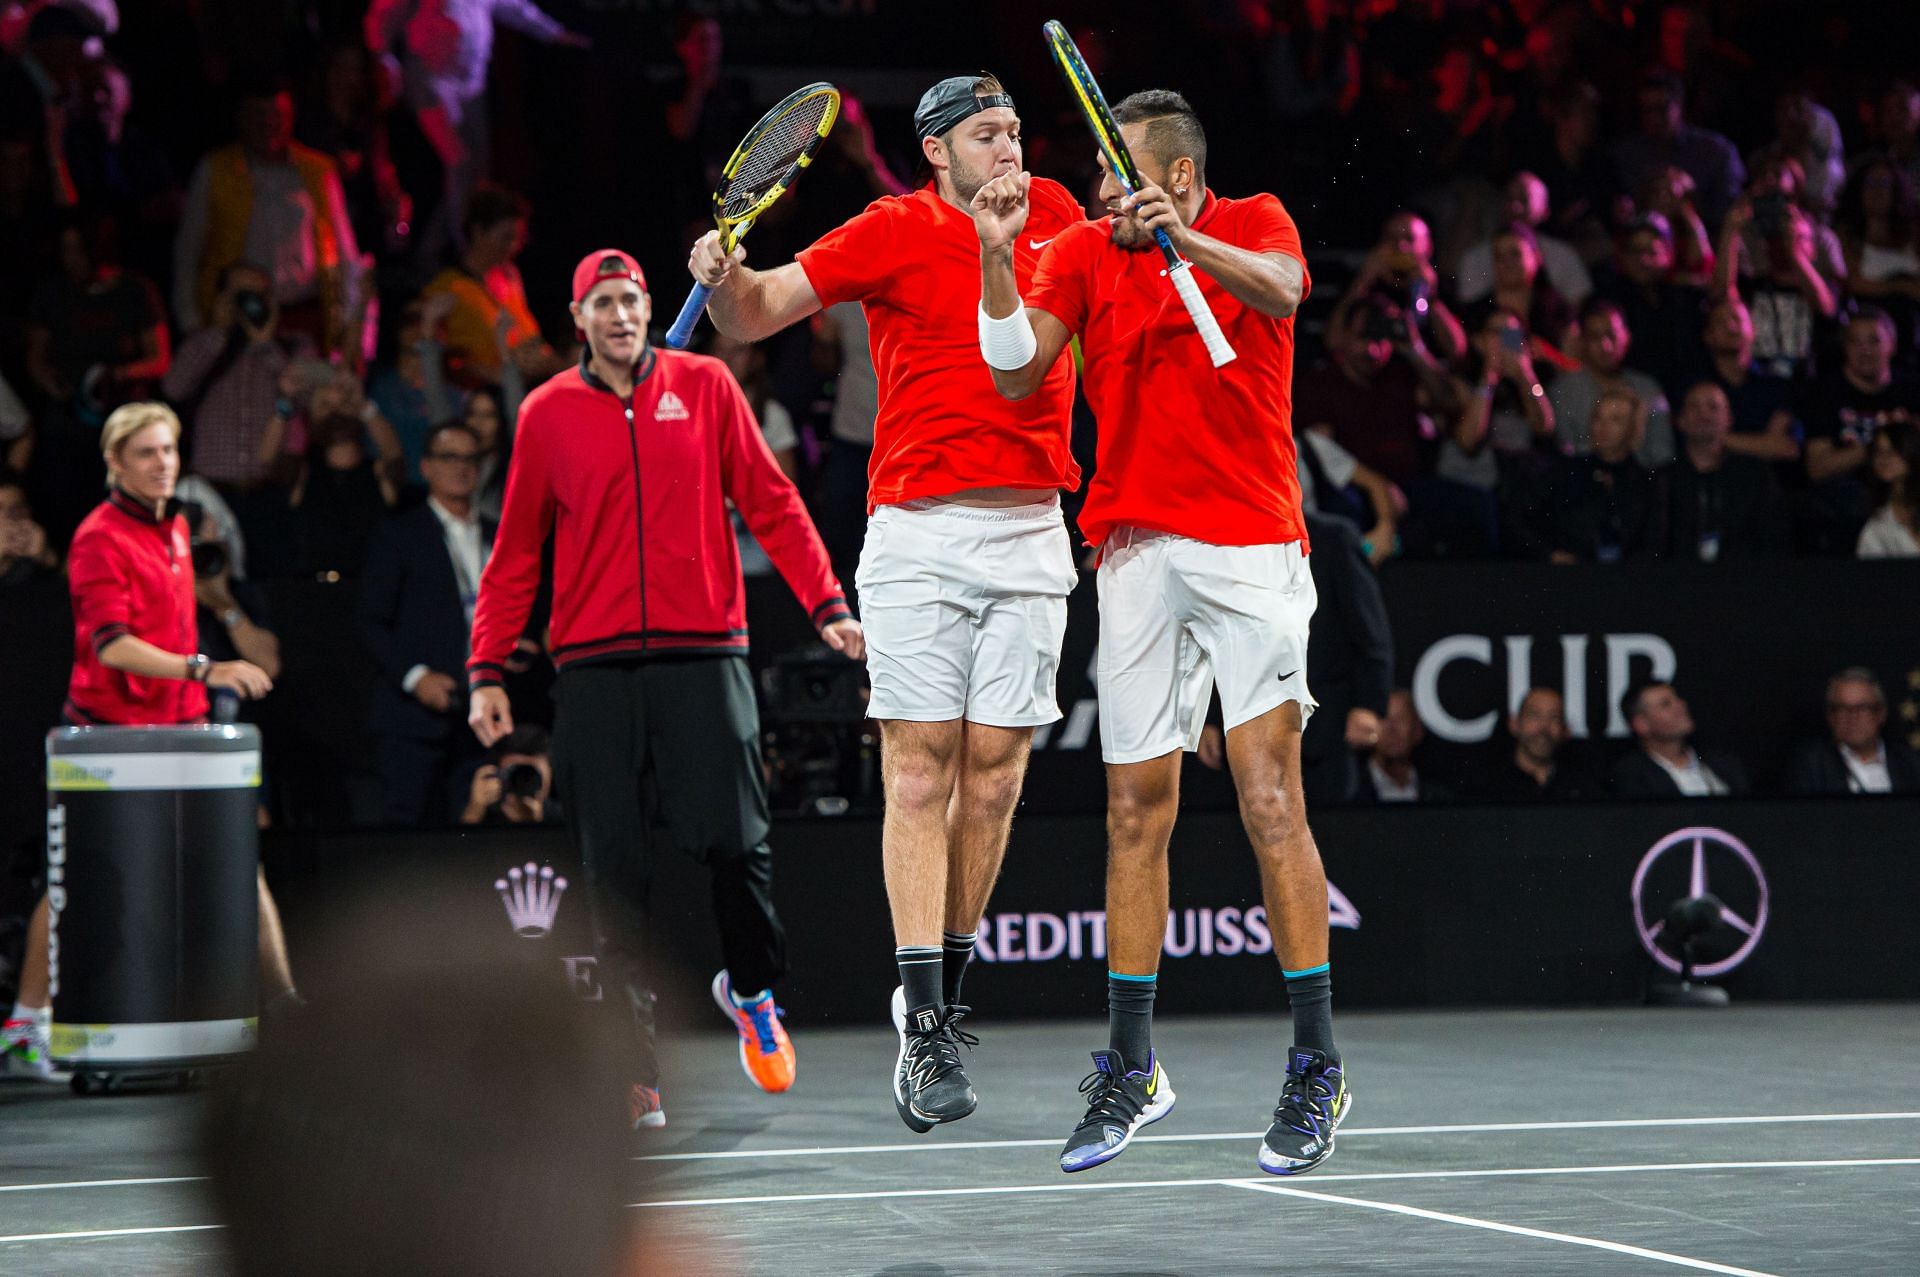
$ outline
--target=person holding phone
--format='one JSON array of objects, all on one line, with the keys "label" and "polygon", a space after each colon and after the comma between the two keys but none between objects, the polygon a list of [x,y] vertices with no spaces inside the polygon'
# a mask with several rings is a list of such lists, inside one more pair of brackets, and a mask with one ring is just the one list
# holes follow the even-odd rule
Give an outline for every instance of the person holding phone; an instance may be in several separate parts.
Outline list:
[{"label": "person holding phone", "polygon": [[1487,554],[1498,548],[1501,538],[1495,492],[1505,489],[1513,504],[1523,507],[1544,479],[1551,463],[1554,419],[1551,403],[1536,371],[1520,316],[1498,307],[1488,313],[1475,332],[1466,378],[1457,387],[1457,400],[1465,405],[1440,449],[1435,474],[1465,496],[1478,495],[1478,521],[1471,534],[1460,537],[1455,548],[1465,554]]}]

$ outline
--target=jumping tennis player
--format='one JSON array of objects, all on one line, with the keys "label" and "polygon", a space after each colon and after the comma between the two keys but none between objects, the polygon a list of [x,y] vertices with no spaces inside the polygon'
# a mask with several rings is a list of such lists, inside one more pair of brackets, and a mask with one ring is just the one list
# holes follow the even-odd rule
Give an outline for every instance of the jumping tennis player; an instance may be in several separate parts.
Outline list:
[{"label": "jumping tennis player", "polygon": [[[1060,1156],[1063,1171],[1079,1171],[1117,1157],[1139,1127],[1170,1112],[1175,1093],[1151,1046],[1151,1015],[1168,907],[1168,845],[1177,810],[1181,749],[1196,749],[1214,685],[1222,696],[1228,753],[1294,1015],[1282,1095],[1258,1155],[1261,1168],[1281,1175],[1309,1170],[1327,1158],[1350,1100],[1331,1030],[1326,881],[1305,817],[1300,776],[1300,733],[1315,704],[1305,683],[1308,625],[1315,607],[1291,429],[1293,315],[1310,287],[1298,230],[1275,196],[1224,199],[1205,188],[1206,137],[1190,105],[1174,92],[1148,91],[1123,100],[1113,114],[1146,182],[1128,199],[1109,169],[1100,191],[1113,216],[1058,233],[1025,290],[1013,265],[1013,244],[1030,240],[1028,175],[998,174],[970,202],[982,252],[981,348],[1001,392],[1017,402],[1034,392],[1073,334],[1083,337],[1087,394],[1099,427],[1098,467],[1079,521],[1090,542],[1101,547],[1098,699],[1109,786],[1107,910],[1110,1043],[1082,1088],[1090,1102]],[[1202,276],[1205,295],[1239,358],[1217,371],[1167,277],[1152,232],[1162,229]]]},{"label": "jumping tennis player", "polygon": [[780,471],[737,383],[717,358],[652,349],[646,336],[652,306],[638,265],[628,253],[606,248],[583,257],[572,274],[572,313],[588,350],[579,366],[556,375],[529,395],[521,412],[499,532],[478,586],[469,656],[470,725],[489,747],[514,728],[502,677],[540,585],[544,547],[553,539],[552,655],[558,670],[554,778],[589,885],[595,952],[608,1003],[631,1014],[638,1048],[629,1114],[635,1128],[664,1125],[646,947],[653,850],[664,842],[708,865],[724,963],[711,993],[738,1033],[740,1065],[758,1088],[776,1094],[792,1087],[797,1062],[770,989],[785,970],[785,934],[771,900],[770,820],[762,772],[757,707],[747,660],[744,586],[727,502],[731,500],[831,647],[857,660],[865,644],[793,483]]},{"label": "jumping tennis player", "polygon": [[[689,263],[693,277],[714,289],[707,310],[717,329],[740,340],[757,341],[828,305],[859,300],[868,318],[880,396],[869,487],[869,524],[855,585],[867,635],[872,717],[882,724],[883,856],[900,976],[891,1011],[901,1042],[892,1086],[898,1113],[917,1132],[970,1115],[978,1102],[960,1061],[961,981],[1006,845],[1034,728],[1058,720],[1055,681],[1075,568],[1057,497],[1080,477],[1068,449],[1074,366],[1059,350],[1034,369],[1027,398],[1004,401],[981,363],[973,309],[979,286],[978,248],[968,209],[982,185],[1022,171],[1020,120],[999,80],[986,75],[946,78],[924,93],[913,118],[931,180],[909,195],[883,198],[776,270],[750,271],[710,233],[695,244]],[[1022,189],[1028,214],[1005,256],[1015,279],[1026,285],[1047,241],[1085,218],[1079,204],[1059,184],[1034,178]]]}]

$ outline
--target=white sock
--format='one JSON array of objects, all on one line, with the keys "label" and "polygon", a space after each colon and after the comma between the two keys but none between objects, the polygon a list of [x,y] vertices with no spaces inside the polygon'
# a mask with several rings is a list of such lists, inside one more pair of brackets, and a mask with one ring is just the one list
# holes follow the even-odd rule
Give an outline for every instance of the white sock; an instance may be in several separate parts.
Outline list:
[{"label": "white sock", "polygon": [[44,1028],[51,1025],[51,1006],[34,1008],[16,1001],[8,1019],[17,1020],[28,1020]]}]

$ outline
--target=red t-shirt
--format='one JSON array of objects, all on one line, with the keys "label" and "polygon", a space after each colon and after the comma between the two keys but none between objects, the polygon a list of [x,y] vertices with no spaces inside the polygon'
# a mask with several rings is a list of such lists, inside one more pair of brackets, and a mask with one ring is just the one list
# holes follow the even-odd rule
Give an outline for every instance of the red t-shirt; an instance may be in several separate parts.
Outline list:
[{"label": "red t-shirt", "polygon": [[[1273,319],[1243,304],[1198,268],[1192,272],[1238,358],[1220,369],[1213,368],[1201,338],[1172,286],[1157,247],[1132,252],[1112,245],[1109,220],[1100,220],[1065,230],[1048,248],[1024,297],[1028,306],[1045,310],[1083,338],[1085,391],[1098,425],[1097,467],[1078,521],[1090,544],[1099,545],[1114,527],[1128,525],[1168,532],[1215,544],[1242,545],[1306,541],[1292,428],[1293,319]],[[1210,191],[1192,229],[1253,253],[1285,253],[1305,263],[1296,224],[1276,197],[1264,194],[1244,199],[1218,199]]]},{"label": "red t-shirt", "polygon": [[[1068,447],[1075,369],[1064,351],[1034,396],[1012,403],[999,396],[980,353],[977,319],[981,286],[980,243],[969,215],[944,202],[929,185],[909,195],[883,198],[796,256],[823,306],[859,300],[867,316],[879,394],[868,508],[983,486],[1074,490],[1080,477]],[[1060,184],[1036,177],[1031,181],[1029,221],[1015,244],[1015,275],[1024,290],[1048,241],[1084,219],[1084,211]]]},{"label": "red t-shirt", "polygon": [[66,714],[72,722],[145,726],[192,722],[207,717],[209,696],[203,683],[176,679],[150,679],[105,666],[98,651],[115,638],[131,634],[165,651],[186,655],[200,651],[189,534],[185,518],[171,511],[163,518],[116,490],[80,524],[69,549],[68,570],[74,621],[74,656]]}]

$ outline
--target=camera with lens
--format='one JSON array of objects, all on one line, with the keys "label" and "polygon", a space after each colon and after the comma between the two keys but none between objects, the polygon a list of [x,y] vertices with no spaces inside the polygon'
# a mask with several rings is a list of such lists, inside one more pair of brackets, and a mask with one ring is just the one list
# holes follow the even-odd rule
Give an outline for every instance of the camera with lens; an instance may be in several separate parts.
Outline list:
[{"label": "camera with lens", "polygon": [[269,299],[261,292],[254,290],[244,290],[235,294],[234,305],[246,324],[256,329],[264,327],[271,316],[272,308]]},{"label": "camera with lens", "polygon": [[859,664],[817,645],[810,649],[778,656],[761,673],[762,702],[766,727],[763,744],[771,801],[776,808],[821,815],[837,815],[872,802],[877,790],[877,742],[865,724],[868,707],[864,672]]},{"label": "camera with lens", "polygon": [[539,768],[532,763],[515,762],[506,766],[501,772],[502,795],[529,799],[538,797],[543,787],[544,778]]},{"label": "camera with lens", "polygon": [[211,579],[219,576],[228,570],[231,560],[225,542],[221,540],[207,540],[195,539],[191,544],[191,561],[196,579]]},{"label": "camera with lens", "polygon": [[1764,239],[1773,240],[1783,237],[1788,225],[1788,199],[1784,194],[1773,192],[1756,196],[1753,201],[1753,222],[1756,230]]},{"label": "camera with lens", "polygon": [[1406,338],[1406,331],[1402,315],[1397,309],[1375,301],[1367,307],[1364,319],[1363,334],[1368,343],[1380,341],[1397,341]]},{"label": "camera with lens", "polygon": [[868,715],[862,666],[822,647],[778,656],[762,674],[768,719],[777,722],[835,723],[861,723]]}]

